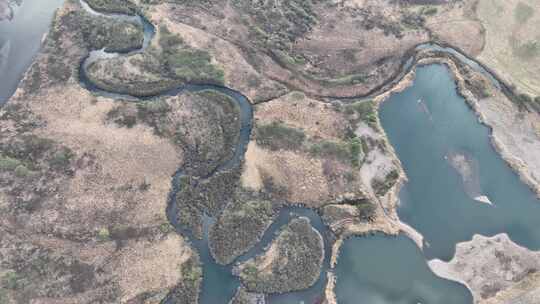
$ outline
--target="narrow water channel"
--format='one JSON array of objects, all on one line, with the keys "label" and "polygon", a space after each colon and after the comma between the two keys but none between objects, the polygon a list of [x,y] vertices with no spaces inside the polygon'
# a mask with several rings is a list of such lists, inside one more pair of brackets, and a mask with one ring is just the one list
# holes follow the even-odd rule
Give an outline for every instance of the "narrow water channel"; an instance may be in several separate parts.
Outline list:
[{"label": "narrow water channel", "polygon": [[[264,249],[275,237],[280,228],[289,223],[291,219],[301,216],[309,218],[312,225],[316,229],[324,236],[327,230],[317,213],[309,209],[298,207],[288,207],[282,209],[276,219],[269,228],[256,246],[240,257],[232,264],[223,266],[216,263],[210,253],[208,245],[208,231],[214,220],[208,217],[204,218],[204,238],[201,240],[197,240],[192,237],[190,239],[193,247],[196,248],[203,266],[203,280],[199,303],[202,304],[211,304],[228,303],[240,285],[239,279],[232,274],[232,268],[235,263],[245,261],[253,257],[262,253]],[[305,290],[283,294],[267,295],[266,303],[281,304],[317,303],[322,297],[326,282],[326,271],[328,268],[330,257],[330,248],[325,237],[325,258],[321,275],[315,284],[311,287]],[[182,231],[182,235],[190,235],[190,232]],[[175,304],[172,302],[165,302],[165,304]]]},{"label": "narrow water channel", "polygon": [[[236,290],[240,285],[239,279],[231,273],[235,263],[247,260],[261,254],[274,238],[277,232],[293,218],[300,216],[309,218],[312,225],[324,236],[329,232],[315,211],[306,208],[296,207],[284,207],[257,245],[239,258],[235,262],[225,266],[217,264],[210,252],[208,241],[208,231],[216,219],[206,216],[203,221],[203,239],[199,240],[193,237],[192,233],[181,226],[177,221],[178,205],[186,202],[175,202],[176,195],[179,190],[179,178],[185,174],[181,167],[173,178],[168,207],[166,211],[169,221],[177,230],[181,234],[188,237],[193,247],[199,254],[203,270],[203,279],[199,302],[201,304],[207,304],[228,303],[232,298]],[[212,85],[181,85],[176,88],[162,92],[158,96],[175,96],[185,91],[215,90],[230,97],[236,104],[239,112],[240,126],[240,135],[236,145],[234,154],[230,159],[226,160],[207,176],[201,178],[205,179],[219,172],[229,170],[241,164],[251,136],[253,116],[252,104],[244,95],[229,88]],[[121,98],[135,101],[143,99],[152,100],[156,95],[142,98],[99,89],[86,77],[85,68],[93,61],[120,56],[128,56],[145,50],[155,35],[155,28],[150,22],[141,16],[125,16],[113,14],[104,14],[93,10],[85,2],[81,0],[82,8],[93,15],[139,22],[143,25],[144,33],[144,42],[142,48],[123,53],[108,53],[102,50],[95,50],[82,60],[79,71],[79,79],[83,87],[98,94],[112,98]],[[308,303],[315,303],[321,299],[326,282],[326,271],[328,267],[331,253],[327,238],[325,236],[325,257],[320,277],[312,287],[301,291],[267,296],[267,303],[287,304]],[[164,304],[173,304],[173,300],[165,299]]]},{"label": "narrow water channel", "polygon": [[[540,202],[509,168],[491,146],[488,129],[477,122],[476,117],[457,93],[450,72],[440,64],[418,68],[414,85],[401,93],[394,95],[382,105],[380,115],[383,126],[402,163],[409,178],[400,195],[401,203],[399,210],[400,218],[425,236],[425,248],[422,253],[407,237],[390,238],[379,235],[362,238],[353,238],[345,242],[336,271],[338,278],[336,290],[339,303],[400,304],[433,303],[468,304],[472,302],[470,294],[463,285],[433,276],[425,261],[434,258],[448,260],[453,256],[456,243],[469,240],[477,233],[489,236],[503,232],[508,233],[513,241],[532,249],[540,249],[540,231],[538,227],[540,212]],[[14,20],[0,22],[0,105],[12,95],[39,48],[41,38],[47,30],[55,9],[61,5],[63,0],[23,0],[22,6],[15,8]],[[206,236],[202,241],[193,240],[194,247],[199,251],[204,267],[204,278],[201,299],[202,304],[227,303],[239,285],[238,279],[231,274],[231,266],[218,266],[210,255]],[[225,170],[241,162],[251,131],[251,105],[240,93],[229,89],[210,86],[188,86],[165,92],[161,95],[175,95],[184,90],[216,89],[236,99],[242,118],[242,133],[233,158],[217,169]],[[303,208],[285,208],[257,246],[239,259],[240,262],[260,253],[273,238],[276,231],[294,216],[306,216],[324,237],[327,231],[316,212]],[[493,205],[483,204],[470,196],[459,173],[449,162],[448,156],[456,153],[466,155],[475,161],[478,192],[489,198]],[[325,270],[328,265],[329,247],[325,240],[326,257],[322,274],[315,286],[307,290],[291,294],[269,296],[269,302],[282,304],[315,303],[320,300],[326,281]],[[119,18],[140,18],[145,30],[145,48],[154,35],[154,27],[141,17],[125,17],[114,15]],[[92,60],[111,55],[96,51],[87,60]],[[95,90],[82,73],[81,81],[86,89]],[[112,97],[128,97],[109,92],[100,92],[96,92]],[[205,232],[214,219],[207,218],[205,224]]]}]

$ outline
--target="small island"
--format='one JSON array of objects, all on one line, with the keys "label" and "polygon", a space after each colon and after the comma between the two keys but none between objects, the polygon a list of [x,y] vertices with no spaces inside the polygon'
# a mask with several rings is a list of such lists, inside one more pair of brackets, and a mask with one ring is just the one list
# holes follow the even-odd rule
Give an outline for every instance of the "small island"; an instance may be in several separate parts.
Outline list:
[{"label": "small island", "polygon": [[460,176],[462,180],[465,191],[469,197],[478,202],[487,204],[492,205],[492,203],[488,197],[482,193],[480,182],[478,162],[468,153],[461,151],[459,152],[452,152],[447,155],[446,158],[451,166],[457,171]]},{"label": "small island", "polygon": [[241,280],[248,290],[259,293],[282,293],[305,289],[313,285],[319,277],[324,257],[324,245],[322,237],[311,225],[309,219],[302,217],[293,220],[281,230],[276,238],[262,255],[247,261],[238,266],[237,270]]}]

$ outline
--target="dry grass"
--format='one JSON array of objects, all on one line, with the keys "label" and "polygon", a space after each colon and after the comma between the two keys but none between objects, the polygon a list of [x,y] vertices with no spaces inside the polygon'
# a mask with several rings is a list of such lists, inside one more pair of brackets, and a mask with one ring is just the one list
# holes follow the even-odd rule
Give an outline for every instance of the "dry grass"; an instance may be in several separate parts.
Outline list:
[{"label": "dry grass", "polygon": [[484,30],[482,23],[477,20],[474,16],[474,5],[477,0],[470,0],[447,7],[443,6],[438,8],[438,12],[432,16],[427,16],[426,25],[438,39],[458,48],[462,50],[466,53],[472,56],[478,55],[483,49],[485,43]]},{"label": "dry grass", "polygon": [[[259,37],[264,24],[259,24],[254,15],[250,15],[229,2],[205,5],[188,2],[163,4],[153,8],[150,14],[154,22],[166,24],[190,44],[208,50],[225,71],[226,84],[243,92],[254,100],[264,100],[285,90],[277,82],[285,84],[292,88],[314,95],[349,96],[364,94],[385,82],[398,71],[402,59],[408,50],[418,44],[429,41],[432,33],[444,42],[453,44],[475,55],[483,45],[481,26],[472,13],[472,0],[464,2],[444,2],[437,5],[437,14],[424,16],[426,24],[412,27],[402,22],[411,14],[418,16],[425,6],[404,4],[397,1],[357,0],[341,1],[315,1],[310,12],[317,21],[308,23],[314,27],[304,31],[296,31],[291,28],[282,34],[294,36],[294,40],[286,50],[287,54],[265,44],[265,39]],[[248,10],[253,9],[247,1]]]},{"label": "dry grass", "polygon": [[[253,141],[249,145],[245,157],[245,164],[242,176],[242,184],[247,188],[255,190],[265,189],[294,204],[303,203],[311,207],[318,207],[335,200],[340,196],[350,192],[358,192],[362,186],[352,177],[353,181],[347,182],[342,181],[344,175],[351,173],[351,165],[323,156],[316,156],[306,151],[306,146],[310,145],[312,141],[327,140],[339,142],[343,139],[348,122],[342,113],[336,111],[328,104],[309,98],[298,92],[294,92],[285,96],[260,105],[256,106],[254,117],[256,125],[269,125],[275,122],[279,122],[306,135],[306,143],[295,150],[275,150],[264,148]],[[270,183],[273,189],[268,189]]]},{"label": "dry grass", "polygon": [[292,204],[303,203],[310,207],[319,207],[333,198],[330,195],[328,183],[324,175],[323,170],[322,161],[317,159],[313,159],[307,156],[290,151],[271,151],[262,149],[253,141],[249,144],[245,159],[244,171],[242,175],[242,185],[246,188],[259,191],[270,178],[275,188],[281,189],[283,198]]},{"label": "dry grass", "polygon": [[299,92],[293,92],[282,97],[260,105],[256,107],[255,119],[257,123],[265,124],[269,124],[275,121],[281,122],[289,126],[301,129],[310,137],[325,139],[338,139],[343,135],[346,127],[346,120],[329,105],[305,96],[305,95]]},{"label": "dry grass", "polygon": [[[80,156],[88,154],[92,161],[92,165],[81,168],[67,186],[63,195],[67,198],[65,209],[93,218],[101,213],[127,212],[123,223],[145,226],[165,221],[164,211],[166,207],[166,200],[170,185],[171,176],[180,165],[181,152],[167,140],[156,136],[151,128],[141,124],[129,129],[105,123],[106,113],[115,106],[113,101],[102,98],[93,105],[94,97],[77,85],[65,88],[48,91],[36,98],[39,102],[30,101],[34,112],[42,117],[47,123],[46,127],[38,131],[39,135],[61,142]],[[147,183],[151,185],[147,191],[127,191],[122,187],[130,186],[136,188],[143,183]]]},{"label": "dry grass", "polygon": [[535,304],[539,298],[540,300],[540,273],[536,272],[529,275],[521,281],[509,288],[503,291],[499,292],[496,296],[485,301],[480,302],[480,304],[491,304],[508,303],[512,303],[517,300],[515,303],[530,304]]},{"label": "dry grass", "polygon": [[[121,301],[125,302],[143,292],[152,291],[168,290],[173,288],[182,278],[181,270],[181,265],[189,259],[192,253],[189,245],[185,244],[182,238],[176,234],[169,234],[166,238],[157,242],[153,243],[142,241],[133,242],[124,249],[116,259],[114,272],[118,274],[120,281],[119,281],[122,292]],[[169,268],[171,271],[164,271]]]},{"label": "dry grass", "polygon": [[[175,232],[165,236],[156,227],[167,221],[165,212],[172,175],[182,163],[182,152],[168,140],[157,136],[150,127],[140,124],[130,128],[121,127],[106,120],[107,113],[120,102],[101,97],[96,98],[78,85],[69,84],[60,88],[41,89],[36,95],[25,96],[23,101],[18,94],[11,103],[27,103],[34,114],[38,115],[43,122],[33,133],[60,143],[73,151],[77,160],[75,173],[57,192],[55,199],[45,201],[40,208],[29,214],[27,223],[24,228],[25,237],[33,236],[33,245],[51,250],[51,254],[69,256],[103,270],[99,275],[99,280],[108,280],[107,287],[89,285],[84,293],[67,295],[55,300],[51,298],[38,298],[35,303],[86,303],[103,296],[109,288],[118,288],[120,296],[119,300],[122,304],[143,292],[164,292],[180,282],[181,274],[178,266],[190,257],[191,249]],[[85,243],[71,242],[56,236],[75,232],[91,238],[105,227],[111,229],[128,227],[136,229],[148,229],[148,238],[129,237],[119,247],[106,239],[100,243],[90,240]],[[37,234],[32,231],[53,231],[55,237]],[[145,183],[149,188],[140,188]]]},{"label": "dry grass", "polygon": [[[470,288],[474,298],[475,303],[515,303],[537,303],[537,301],[526,301],[523,297],[528,292],[534,291],[538,294],[538,286],[531,286],[533,282],[538,282],[538,277],[534,274],[540,266],[540,252],[533,252],[512,242],[506,234],[500,234],[489,238],[476,234],[470,241],[457,244],[455,256],[448,262],[437,260],[430,261],[429,265],[437,275],[462,282]],[[511,302],[501,301],[505,299],[511,299]]]},{"label": "dry grass", "polygon": [[[221,67],[225,72],[225,85],[241,92],[253,102],[270,99],[285,93],[285,88],[279,84],[263,76],[247,62],[238,46],[222,38],[218,34],[211,31],[206,31],[179,21],[178,11],[175,7],[169,4],[164,4],[153,8],[151,15],[152,21],[156,24],[165,24],[172,33],[179,36],[189,45],[194,48],[207,50],[213,58],[215,64]],[[197,11],[198,15],[190,16],[192,18],[204,16],[205,12]],[[235,12],[229,8],[227,11],[234,16]],[[207,16],[211,20],[215,19],[211,16]],[[216,27],[215,30],[223,29]]]},{"label": "dry grass", "polygon": [[[520,92],[526,93],[536,96],[540,95],[540,53],[540,36],[538,30],[540,26],[540,2],[533,0],[480,0],[477,11],[479,18],[486,29],[486,44],[479,58],[508,82],[515,84]],[[525,6],[530,8],[530,13],[520,13],[520,8]]]}]

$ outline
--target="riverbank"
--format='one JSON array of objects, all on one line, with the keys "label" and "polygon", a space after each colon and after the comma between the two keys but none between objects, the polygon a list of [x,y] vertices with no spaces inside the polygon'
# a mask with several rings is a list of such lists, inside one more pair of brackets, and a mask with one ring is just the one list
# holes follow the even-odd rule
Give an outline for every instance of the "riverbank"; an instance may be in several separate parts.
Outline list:
[{"label": "riverbank", "polygon": [[[117,265],[136,265],[128,280],[119,282],[121,295],[113,299],[123,302],[145,298],[149,293],[156,298],[177,284],[173,293],[183,296],[181,287],[188,287],[190,298],[197,296],[203,270],[196,263],[188,262],[196,254],[172,255],[179,245],[183,253],[196,251],[187,243],[173,233],[161,214],[171,176],[183,162],[196,167],[205,162],[209,167],[192,168],[211,174],[224,166],[221,161],[230,159],[232,136],[227,135],[228,125],[222,123],[215,129],[216,117],[234,112],[230,107],[204,112],[208,107],[197,108],[198,101],[212,103],[216,100],[201,100],[188,93],[178,91],[152,104],[147,100],[137,105],[103,96],[98,97],[78,87],[74,67],[89,49],[66,48],[81,43],[63,35],[78,31],[70,24],[60,24],[69,27],[53,32],[54,42],[71,51],[56,57],[42,55],[26,78],[23,90],[13,97],[13,109],[4,113],[8,118],[3,131],[12,131],[13,126],[26,123],[16,115],[26,114],[25,102],[31,103],[28,107],[30,114],[38,116],[16,131],[17,138],[30,132],[65,144],[66,150],[50,151],[53,167],[58,162],[72,166],[58,181],[54,194],[62,199],[83,198],[67,205],[69,212],[55,207],[66,206],[64,200],[51,208],[51,203],[30,205],[28,217],[18,218],[21,222],[46,219],[44,223],[32,221],[30,232],[50,233],[45,226],[52,226],[61,237],[80,238],[126,249],[107,272],[113,282],[118,270]],[[340,247],[346,237],[380,231],[389,235],[408,234],[421,249],[423,244],[422,236],[400,221],[396,213],[401,186],[406,180],[405,172],[379,121],[378,107],[386,98],[378,95],[373,101],[338,102],[327,104],[295,92],[260,106],[256,131],[247,153],[242,182],[276,199],[285,199],[289,204],[303,203],[320,211],[332,221],[331,229],[340,236],[333,248],[331,265],[336,266]],[[215,48],[214,44],[235,48],[214,35],[198,36],[202,30],[179,26],[175,28],[171,19],[163,19],[160,23],[165,23],[189,42],[188,53],[194,52],[191,44],[199,49]],[[280,86],[272,87],[266,95],[258,95],[258,76],[249,84],[248,78],[233,79],[235,72],[225,75],[225,85],[250,86],[249,94],[262,102],[284,89]],[[218,63],[230,70],[236,65],[227,52],[220,53],[213,50],[203,56],[205,62]],[[195,208],[210,210],[216,216],[225,204],[215,192],[209,194],[203,186],[206,205]],[[19,178],[27,173],[24,161],[14,162],[11,155],[3,165]],[[385,95],[405,89],[414,76],[412,71]],[[134,256],[132,249],[140,250],[142,237],[152,239],[143,245],[151,247],[143,256]],[[82,216],[91,220],[81,228],[74,222],[66,223],[65,216],[76,219]],[[336,298],[328,293],[335,282],[335,275],[330,270],[327,284],[328,302]],[[231,256],[236,255],[252,245],[251,241],[231,250]],[[73,169],[75,184],[60,187],[68,176]],[[163,261],[176,261],[178,267],[163,265]],[[335,129],[335,117],[346,124]],[[297,146],[290,138],[302,139],[304,144]],[[215,269],[210,256],[204,266]],[[237,158],[240,163],[245,149],[242,145]],[[242,67],[239,74],[245,74],[254,70]],[[416,64],[429,64],[430,58],[426,58]],[[236,117],[224,116],[227,121],[236,121]],[[141,223],[149,225],[148,231],[140,228]],[[102,286],[91,285],[99,294]],[[207,158],[192,160],[201,153]],[[230,184],[221,182],[219,186],[227,188]],[[50,79],[49,75],[67,78]],[[173,273],[179,266],[181,274]],[[464,76],[463,87],[468,87]],[[98,137],[106,133],[104,140]],[[264,230],[266,223],[259,225]]]},{"label": "riverbank", "polygon": [[[459,92],[465,99],[478,118],[480,122],[490,128],[492,145],[502,157],[531,189],[540,197],[540,176],[536,176],[534,172],[540,172],[540,156],[534,152],[540,150],[540,114],[524,110],[507,98],[504,93],[495,88],[493,84],[489,85],[491,80],[479,72],[475,72],[457,59],[452,55],[439,52],[432,52],[428,51],[418,52],[416,62],[410,72],[405,75],[393,88],[374,98],[379,102],[383,102],[391,95],[402,91],[411,85],[414,79],[414,68],[431,64],[444,64],[449,68],[455,79]],[[480,98],[472,90],[462,71],[467,71],[467,77],[481,78],[481,82],[488,87],[482,88],[487,90],[486,95]]]},{"label": "riverbank", "polygon": [[[471,83],[466,83],[464,76],[462,75],[463,71],[466,67],[455,62],[451,55],[447,55],[441,56],[441,52],[429,52],[425,51],[419,53],[417,61],[411,71],[404,76],[392,89],[376,97],[375,99],[379,105],[387,99],[393,94],[400,92],[409,87],[412,83],[415,77],[415,68],[421,66],[432,64],[443,64],[448,66],[455,79],[459,91],[466,99],[469,105],[475,112],[477,116],[482,123],[487,124],[485,109],[479,106],[477,96],[471,92]],[[492,143],[498,152],[503,154],[504,158],[520,176],[524,180],[527,176],[527,170],[522,166],[516,166],[509,156],[511,152],[498,148],[500,144],[497,139],[500,133],[504,134],[507,138],[512,137],[522,138],[522,133],[497,124],[492,130]],[[511,107],[512,112],[508,113],[503,111],[503,115],[511,115],[519,112],[517,106],[507,99],[505,95],[492,86],[487,88],[490,94],[489,96],[485,96],[483,102],[492,105],[496,102],[503,102],[505,106]],[[334,245],[332,257],[332,267],[335,267],[339,254],[339,249],[343,242],[340,238]],[[329,281],[327,287],[327,298],[332,299],[336,297],[331,291],[335,282]],[[422,243],[422,235],[413,232],[417,244],[421,247]],[[532,149],[527,151],[526,156],[533,159],[535,156]],[[482,84],[489,84],[489,79],[484,78],[483,80],[474,79]],[[530,181],[528,184],[532,187],[538,186]],[[485,100],[486,97],[492,98],[490,103]],[[524,115],[537,115],[534,113],[524,113]],[[400,191],[399,187],[394,190],[396,194]],[[472,87],[483,89],[477,85]],[[469,77],[472,71],[468,69]],[[482,76],[477,73],[476,77]],[[522,125],[526,125],[526,123],[521,122]],[[515,153],[522,153],[522,151],[518,151]],[[501,109],[496,107],[494,109]]]},{"label": "riverbank", "polygon": [[490,96],[480,99],[467,88],[466,79],[459,69],[464,69],[450,57],[444,57],[439,59],[427,58],[419,62],[420,64],[441,63],[448,66],[455,78],[458,89],[478,118],[480,122],[491,129],[491,141],[493,146],[501,156],[536,194],[540,199],[540,176],[535,175],[540,171],[540,155],[535,151],[540,151],[540,114],[524,110],[507,98],[503,93],[492,87],[488,88]]},{"label": "riverbank", "polygon": [[[476,235],[470,241],[457,244],[456,254],[452,260],[447,263],[439,260],[433,260],[429,262],[429,266],[438,276],[460,282],[465,285],[472,291],[475,303],[508,303],[507,301],[516,300],[528,294],[540,294],[540,285],[536,285],[532,282],[540,282],[537,272],[540,268],[540,252],[535,252],[519,246],[512,242],[506,234],[500,234],[492,237],[487,237]],[[526,302],[524,298],[521,303],[536,303],[534,302]]]}]

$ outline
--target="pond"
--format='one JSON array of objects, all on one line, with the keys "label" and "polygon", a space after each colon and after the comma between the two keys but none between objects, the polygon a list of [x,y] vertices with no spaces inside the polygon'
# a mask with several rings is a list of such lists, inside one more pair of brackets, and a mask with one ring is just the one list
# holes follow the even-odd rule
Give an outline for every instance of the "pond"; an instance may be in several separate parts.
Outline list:
[{"label": "pond", "polygon": [[339,304],[356,304],[360,303],[373,304],[406,304],[429,303],[461,304],[472,303],[472,297],[466,287],[454,282],[437,277],[429,268],[420,250],[413,241],[405,236],[391,237],[380,235],[349,239],[344,243],[338,263],[335,269],[338,279],[335,291]]},{"label": "pond", "polygon": [[[404,167],[409,179],[400,194],[401,204],[398,211],[400,218],[424,235],[424,251],[417,248],[413,242],[404,236],[390,237],[379,235],[347,240],[343,246],[336,271],[338,277],[336,292],[339,303],[442,303],[472,303],[472,298],[468,290],[460,284],[436,277],[427,266],[427,260],[438,258],[447,261],[453,257],[456,243],[472,239],[473,234],[492,235],[505,232],[517,243],[532,249],[540,249],[540,231],[538,227],[540,212],[540,202],[495,151],[490,142],[489,129],[479,123],[463,98],[458,95],[450,72],[443,65],[431,65],[417,68],[416,78],[412,86],[401,93],[395,94],[382,104],[380,111],[381,122]],[[47,31],[55,10],[64,0],[24,0],[21,5],[14,8],[14,19],[0,21],[0,104],[4,103],[12,94],[38,51],[42,37]],[[209,254],[206,237],[200,241],[192,239],[204,265],[204,279],[200,303],[227,303],[240,282],[231,273],[231,266],[218,266]],[[186,89],[217,89],[238,101],[242,120],[241,136],[234,157],[217,169],[227,170],[241,162],[251,131],[251,105],[240,92],[212,86],[187,86],[166,92],[162,95],[175,95]],[[304,208],[292,207],[283,209],[277,219],[257,246],[239,259],[244,260],[262,252],[264,246],[269,244],[277,230],[295,216],[307,216],[319,232],[326,236],[328,232],[315,212]],[[269,303],[313,303],[319,301],[326,282],[325,272],[329,258],[329,246],[326,240],[326,256],[322,274],[316,285],[305,291],[268,297]],[[154,35],[153,27],[142,18],[145,28],[145,48]],[[453,158],[467,160],[459,166],[452,162]],[[492,205],[478,201],[479,196],[489,199]],[[206,231],[213,219],[207,218],[205,224]],[[84,88],[93,89],[89,83],[83,83]],[[115,97],[114,92],[100,92]],[[472,165],[468,171],[467,162]]]},{"label": "pond", "polygon": [[[340,304],[357,303],[361,300],[367,303],[473,303],[470,294],[463,285],[436,277],[427,266],[427,261],[436,258],[448,261],[453,257],[457,243],[470,240],[475,233],[490,236],[500,233],[508,233],[513,241],[531,249],[540,249],[540,231],[538,227],[540,212],[540,203],[533,192],[524,184],[494,149],[490,141],[490,130],[479,122],[471,109],[457,92],[453,77],[445,66],[435,64],[417,68],[413,85],[402,92],[393,95],[381,105],[380,112],[381,123],[402,163],[409,180],[401,190],[398,213],[401,220],[412,226],[424,236],[424,247],[423,252],[404,236],[400,236],[396,239],[379,235],[370,237],[349,239],[343,246],[336,270],[337,278],[336,294]],[[480,201],[471,192],[489,199],[492,204]],[[462,162],[451,162],[456,159]]]},{"label": "pond", "polygon": [[[381,122],[402,163],[409,180],[401,192],[399,214],[401,220],[412,226],[425,237],[424,252],[428,259],[437,258],[448,261],[453,257],[456,243],[470,240],[475,233],[490,236],[500,233],[507,233],[514,242],[531,249],[540,249],[540,231],[538,227],[540,212],[540,202],[532,191],[520,181],[519,177],[504,161],[492,146],[489,129],[478,122],[476,116],[456,90],[456,85],[448,69],[442,65],[431,65],[418,68],[414,84],[403,92],[394,95],[382,104],[380,111]],[[450,164],[450,156],[454,153],[459,153],[473,160],[478,190],[491,201],[493,205],[486,204],[476,200],[467,193],[467,187],[458,171]]]}]

